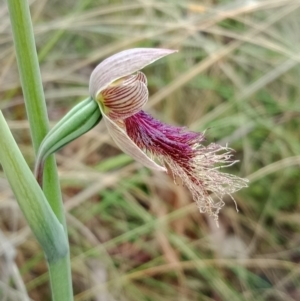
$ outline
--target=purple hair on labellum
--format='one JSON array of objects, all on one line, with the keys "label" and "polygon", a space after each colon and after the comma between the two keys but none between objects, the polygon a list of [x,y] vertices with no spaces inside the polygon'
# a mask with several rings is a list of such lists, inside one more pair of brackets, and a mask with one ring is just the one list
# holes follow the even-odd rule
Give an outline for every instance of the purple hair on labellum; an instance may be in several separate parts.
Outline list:
[{"label": "purple hair on labellum", "polygon": [[189,167],[189,162],[195,156],[195,151],[192,147],[195,141],[203,141],[205,136],[201,133],[191,132],[186,130],[185,128],[168,125],[161,122],[155,119],[150,115],[143,111],[141,111],[136,114],[124,120],[126,131],[130,138],[141,148],[155,155],[167,156],[187,167]]},{"label": "purple hair on labellum", "polygon": [[[225,166],[229,166],[237,162],[232,159],[231,149],[213,143],[206,146],[202,144],[205,139],[204,133],[192,132],[185,128],[164,124],[143,111],[139,112],[125,119],[124,122],[127,134],[137,146],[147,153],[154,155],[163,164],[169,166],[174,176],[181,178],[184,184],[191,192],[201,212],[206,212],[217,219],[219,211],[224,203],[222,199],[225,194],[229,195],[245,186],[247,181],[233,175],[219,172],[219,165]],[[218,200],[217,203],[211,195],[211,192],[215,194]]]}]

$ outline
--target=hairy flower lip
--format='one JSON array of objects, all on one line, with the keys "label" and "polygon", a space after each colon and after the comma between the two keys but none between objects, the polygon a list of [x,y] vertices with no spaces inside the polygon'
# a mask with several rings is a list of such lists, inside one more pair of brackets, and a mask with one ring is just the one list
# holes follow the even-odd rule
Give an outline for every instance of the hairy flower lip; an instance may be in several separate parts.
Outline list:
[{"label": "hairy flower lip", "polygon": [[124,50],[107,58],[100,63],[93,71],[90,77],[89,90],[90,95],[95,99],[97,98],[98,94],[106,88],[112,83],[117,80],[121,78],[132,74],[142,69],[146,66],[167,55],[177,52],[177,50],[164,49],[148,48],[134,48],[132,49]]},{"label": "hairy flower lip", "polygon": [[153,170],[162,171],[164,172],[168,170],[164,167],[158,164],[153,160],[134,143],[129,137],[125,131],[105,114],[100,106],[103,116],[104,121],[111,136],[120,149],[124,152],[132,157],[143,165]]},{"label": "hairy flower lip", "polygon": [[[201,143],[205,140],[204,133],[192,132],[185,128],[165,124],[143,111],[141,111],[136,114],[129,117],[124,120],[127,134],[136,144],[139,147],[147,153],[153,154],[157,158],[159,162],[170,169],[174,179],[181,178],[182,182],[190,191],[201,212],[205,212],[212,216],[217,220],[219,211],[224,204],[223,198],[226,194],[233,199],[232,194],[242,188],[247,186],[248,179],[243,179],[231,174],[221,172],[220,168],[231,166],[238,161],[232,158],[232,150],[226,145],[225,147],[212,142],[206,146]],[[215,201],[212,195],[216,196],[217,201]]]}]

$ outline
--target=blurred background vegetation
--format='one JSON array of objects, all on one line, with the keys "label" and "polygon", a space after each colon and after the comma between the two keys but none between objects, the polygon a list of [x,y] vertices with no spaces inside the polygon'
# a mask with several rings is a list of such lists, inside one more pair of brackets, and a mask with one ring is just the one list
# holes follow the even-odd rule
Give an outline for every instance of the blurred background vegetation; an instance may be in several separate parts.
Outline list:
[{"label": "blurred background vegetation", "polygon": [[[179,53],[161,60],[144,69],[149,81],[150,98],[146,110],[161,120],[173,124],[186,126],[195,131],[206,131],[208,142],[227,143],[236,150],[235,157],[241,161],[225,171],[249,178],[251,186],[235,194],[239,210],[237,214],[233,200],[228,199],[220,215],[220,229],[216,228],[215,222],[204,214],[200,214],[188,191],[166,174],[149,171],[120,152],[111,139],[102,123],[94,129],[57,153],[57,158],[67,217],[71,250],[75,301],[150,301],[197,300],[201,301],[282,300],[300,300],[300,170],[300,103],[300,0],[229,1],[221,0],[186,1],[182,0],[37,0],[30,2],[50,121],[54,124],[73,106],[88,95],[88,82],[91,71],[102,59],[121,50],[134,47],[160,47],[178,49]],[[25,223],[2,171],[0,169],[0,300],[50,300],[47,269],[41,250]],[[18,75],[6,3],[0,0],[0,106],[29,165],[33,168],[34,158]]]}]

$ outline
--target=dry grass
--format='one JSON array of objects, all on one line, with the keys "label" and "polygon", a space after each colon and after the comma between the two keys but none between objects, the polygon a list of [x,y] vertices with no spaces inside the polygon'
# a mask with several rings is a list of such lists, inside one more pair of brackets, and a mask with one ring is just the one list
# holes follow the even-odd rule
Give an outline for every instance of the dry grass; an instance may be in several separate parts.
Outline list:
[{"label": "dry grass", "polygon": [[[236,151],[235,157],[242,161],[227,171],[251,179],[250,186],[235,195],[240,212],[236,213],[234,204],[228,199],[220,217],[220,229],[216,228],[214,221],[199,213],[188,191],[165,174],[151,172],[134,162],[115,147],[102,124],[58,153],[57,158],[67,214],[71,247],[75,300],[112,301],[208,300],[212,301],[281,300],[300,300],[300,248],[300,185],[299,102],[300,0],[227,1],[223,0],[183,1],[168,0],[94,1],[86,0],[72,1],[34,0],[31,6],[50,120],[54,123],[77,102],[88,94],[88,80],[93,67],[104,58],[120,50],[133,47],[165,47],[179,49],[179,53],[162,60],[144,70],[148,77],[151,97],[146,109],[165,122],[186,125],[193,130],[202,131],[206,129],[209,142],[218,141],[225,145],[227,141]],[[31,234],[24,221],[2,172],[0,178],[0,300],[50,300],[47,271],[41,251]],[[34,159],[17,71],[5,1],[0,1],[0,105],[29,164],[33,167]]]}]

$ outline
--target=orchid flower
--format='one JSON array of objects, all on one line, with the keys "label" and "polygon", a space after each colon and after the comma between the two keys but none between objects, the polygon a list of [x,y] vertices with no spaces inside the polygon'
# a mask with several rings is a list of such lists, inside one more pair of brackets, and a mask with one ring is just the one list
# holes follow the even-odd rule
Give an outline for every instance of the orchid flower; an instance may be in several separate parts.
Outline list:
[{"label": "orchid flower", "polygon": [[233,165],[237,161],[232,159],[232,149],[212,143],[207,146],[203,145],[205,138],[203,133],[192,132],[184,128],[165,124],[157,120],[142,110],[148,99],[147,78],[140,70],[149,64],[176,51],[165,49],[137,48],[123,51],[112,56],[101,62],[91,74],[89,87],[90,95],[99,105],[104,120],[111,136],[120,149],[148,168],[161,171],[171,170],[174,179],[180,178],[185,186],[189,189],[201,212],[205,212],[217,219],[219,211],[224,204],[223,197],[228,194],[233,200],[232,194],[236,191],[247,186],[247,180],[233,175],[221,172],[219,168]]}]

